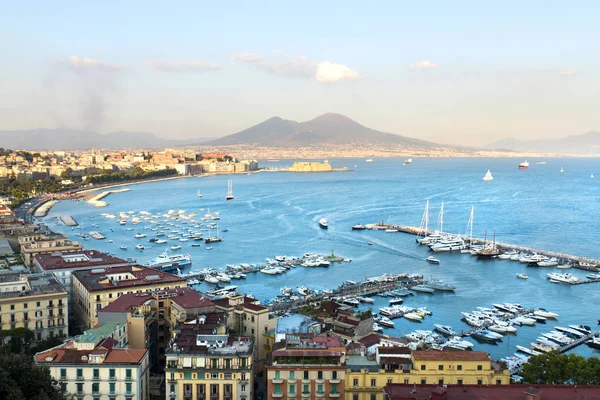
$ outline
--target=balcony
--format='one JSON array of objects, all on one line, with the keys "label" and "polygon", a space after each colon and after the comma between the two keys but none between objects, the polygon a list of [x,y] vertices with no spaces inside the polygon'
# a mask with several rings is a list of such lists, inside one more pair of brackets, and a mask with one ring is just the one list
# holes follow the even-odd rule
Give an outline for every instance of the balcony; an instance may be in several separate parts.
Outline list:
[{"label": "balcony", "polygon": [[317,384],[324,384],[325,382],[326,381],[322,378],[318,379],[316,379],[315,382]]},{"label": "balcony", "polygon": [[275,398],[282,398],[284,396],[283,392],[274,392],[273,394],[272,392],[272,397]]},{"label": "balcony", "polygon": [[93,376],[93,378],[92,379],[96,381],[96,380],[100,380],[100,376]]},{"label": "balcony", "polygon": [[312,381],[309,379],[302,379],[302,383],[305,384],[310,384]]},{"label": "balcony", "polygon": [[283,383],[283,379],[277,378],[279,379],[272,379],[272,383],[275,384],[281,384]]},{"label": "balcony", "polygon": [[330,394],[329,392],[329,397],[332,398],[339,398],[341,396],[339,392],[331,392]]},{"label": "balcony", "polygon": [[56,306],[52,304],[48,304],[46,308],[51,309],[52,309]]},{"label": "balcony", "polygon": [[302,392],[302,398],[309,398],[311,397],[311,393],[309,392]]},{"label": "balcony", "polygon": [[83,375],[77,375],[76,378],[76,380],[84,380],[84,379]]},{"label": "balcony", "polygon": [[338,384],[342,381],[341,380],[336,378],[337,379],[329,379],[329,382],[332,384]]},{"label": "balcony", "polygon": [[325,392],[316,392],[316,396],[317,398],[321,398],[325,397]]}]

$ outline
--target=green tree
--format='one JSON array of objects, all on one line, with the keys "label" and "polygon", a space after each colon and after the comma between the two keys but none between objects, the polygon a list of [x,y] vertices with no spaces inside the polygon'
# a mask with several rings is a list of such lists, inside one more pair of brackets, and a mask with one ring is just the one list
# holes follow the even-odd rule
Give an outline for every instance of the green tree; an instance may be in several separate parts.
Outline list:
[{"label": "green tree", "polygon": [[600,359],[593,357],[587,359],[577,354],[560,354],[557,352],[551,352],[536,356],[532,356],[524,366],[521,374],[525,383],[534,384],[549,384],[560,385],[564,384],[575,385],[595,385],[600,383]]},{"label": "green tree", "polygon": [[2,351],[0,354],[0,399],[7,400],[64,400],[65,396],[60,390],[58,384],[51,376],[48,369],[37,367],[33,362],[31,358],[23,358],[18,355]]}]

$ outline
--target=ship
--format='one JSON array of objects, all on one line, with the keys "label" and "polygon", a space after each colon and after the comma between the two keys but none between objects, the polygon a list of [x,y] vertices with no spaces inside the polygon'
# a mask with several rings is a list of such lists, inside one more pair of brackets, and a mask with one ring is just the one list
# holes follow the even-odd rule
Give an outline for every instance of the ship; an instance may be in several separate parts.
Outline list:
[{"label": "ship", "polygon": [[232,180],[229,180],[228,183],[228,191],[226,196],[226,200],[233,200],[234,198],[232,188]]},{"label": "ship", "polygon": [[319,226],[323,229],[328,229],[328,223],[326,219],[325,218],[321,218],[319,221]]},{"label": "ship", "polygon": [[490,170],[489,169],[483,178],[484,181],[490,181],[494,179],[492,175]]},{"label": "ship", "polygon": [[192,259],[190,254],[176,254],[170,255],[165,251],[157,257],[151,260],[145,265],[163,272],[177,271],[178,268],[183,268],[183,267],[191,265]]},{"label": "ship", "polygon": [[530,164],[529,165],[528,161],[525,161],[521,163],[518,166],[519,169],[525,169],[529,168]]},{"label": "ship", "polygon": [[405,160],[404,163],[405,164],[412,164],[413,160],[412,158],[409,158]]}]

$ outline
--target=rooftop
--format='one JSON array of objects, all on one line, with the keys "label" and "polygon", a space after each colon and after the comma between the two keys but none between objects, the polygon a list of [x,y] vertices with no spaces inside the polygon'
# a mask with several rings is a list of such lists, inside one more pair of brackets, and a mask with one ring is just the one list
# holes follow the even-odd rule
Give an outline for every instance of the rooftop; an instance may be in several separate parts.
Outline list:
[{"label": "rooftop", "polygon": [[166,291],[167,292],[175,293],[177,295],[170,298],[172,302],[176,303],[180,307],[184,309],[201,308],[214,306],[213,302],[194,290],[190,289],[186,287],[186,288],[171,289]]},{"label": "rooftop", "polygon": [[113,301],[103,308],[98,311],[101,312],[129,312],[134,307],[140,306],[148,303],[154,300],[154,298],[151,294],[147,292],[137,293],[124,294]]},{"label": "rooftop", "polygon": [[76,269],[96,267],[126,265],[127,261],[96,250],[83,250],[73,253],[66,253],[56,252],[48,254],[39,254],[35,256],[36,263],[44,270],[71,269]]},{"label": "rooftop", "polygon": [[73,277],[81,282],[89,292],[99,291],[109,289],[136,287],[152,285],[159,283],[170,283],[181,282],[184,286],[188,286],[184,279],[172,274],[161,272],[151,268],[139,265],[128,265],[116,267],[74,271]]},{"label": "rooftop", "polygon": [[412,354],[414,360],[419,361],[490,361],[490,357],[487,353],[479,351],[446,351],[429,350],[425,351],[413,351]]},{"label": "rooftop", "polygon": [[[98,345],[94,350],[80,350],[67,348],[59,346],[35,355],[36,363],[43,365],[56,364],[125,364],[132,365],[139,364],[146,354],[148,350],[144,349],[105,349]],[[100,355],[100,359],[94,359],[93,355]]]},{"label": "rooftop", "polygon": [[5,274],[0,274],[0,283],[12,283],[14,287],[19,286],[17,291],[10,291],[0,292],[0,300],[15,298],[23,298],[42,295],[67,293],[58,280],[51,274],[31,274],[7,273]]}]

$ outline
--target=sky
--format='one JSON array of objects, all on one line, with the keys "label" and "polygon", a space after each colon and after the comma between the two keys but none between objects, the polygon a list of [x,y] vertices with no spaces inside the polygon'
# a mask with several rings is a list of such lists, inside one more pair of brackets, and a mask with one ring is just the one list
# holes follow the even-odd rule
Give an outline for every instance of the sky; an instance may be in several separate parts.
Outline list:
[{"label": "sky", "polygon": [[596,1],[350,1],[155,1],[69,1],[37,2],[0,0],[0,130],[66,128],[99,131],[145,131],[169,138],[214,137],[234,133],[274,116],[303,122],[328,112],[341,113],[368,127],[382,131],[449,144],[482,145],[504,138],[535,139],[563,137],[600,129],[600,24],[600,3]]}]

